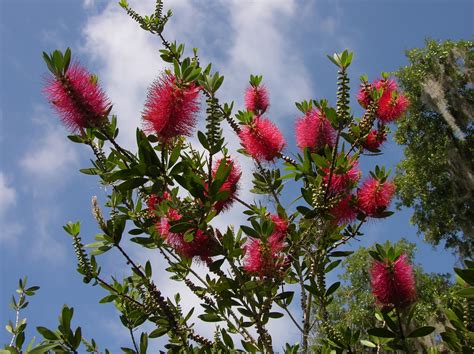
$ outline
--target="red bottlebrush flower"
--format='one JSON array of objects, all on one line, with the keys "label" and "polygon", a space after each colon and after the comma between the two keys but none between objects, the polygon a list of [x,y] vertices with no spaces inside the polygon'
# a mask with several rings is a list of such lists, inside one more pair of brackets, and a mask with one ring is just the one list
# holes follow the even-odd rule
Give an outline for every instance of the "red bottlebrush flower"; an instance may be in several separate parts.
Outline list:
[{"label": "red bottlebrush flower", "polygon": [[159,197],[155,194],[151,194],[148,198],[147,202],[147,206],[150,211],[152,212],[155,210],[156,206],[159,202],[158,203]]},{"label": "red bottlebrush flower", "polygon": [[256,114],[263,114],[267,109],[269,105],[269,97],[268,92],[265,86],[260,85],[256,86],[251,86],[247,88],[245,95],[245,105],[247,110],[255,113]]},{"label": "red bottlebrush flower", "polygon": [[179,135],[190,136],[196,123],[196,115],[199,110],[199,103],[198,101],[200,88],[193,83],[187,84],[183,87],[178,85],[174,76],[170,74],[164,74],[154,82],[148,92],[147,98],[143,115],[145,129],[149,132],[157,134],[158,138],[164,142]]},{"label": "red bottlebrush flower", "polygon": [[155,210],[157,205],[161,203],[165,200],[171,200],[171,195],[167,192],[165,191],[161,197],[156,194],[152,194],[148,197],[147,204],[148,210],[149,208],[152,212],[153,211]]},{"label": "red bottlebrush flower", "polygon": [[250,126],[245,126],[239,134],[241,143],[247,152],[254,158],[259,161],[265,160],[270,161],[274,160],[282,151],[286,143],[282,134],[278,128],[269,120],[258,115],[251,124]]},{"label": "red bottlebrush flower", "polygon": [[175,234],[173,234],[169,232],[170,226],[169,220],[174,221],[181,219],[182,215],[179,212],[172,208],[169,208],[168,212],[166,217],[162,217],[158,223],[156,224],[156,228],[160,235],[166,240],[170,237],[172,237],[173,238]]},{"label": "red bottlebrush flower", "polygon": [[200,230],[195,231],[193,240],[190,242],[185,241],[183,233],[174,233],[170,232],[170,221],[175,221],[181,219],[182,216],[175,210],[170,208],[166,217],[161,218],[159,222],[156,225],[156,229],[169,245],[173,247],[178,254],[188,258],[192,258],[199,256],[202,260],[206,260],[210,257],[214,244],[213,240]]},{"label": "red bottlebrush flower", "polygon": [[380,120],[385,123],[389,123],[394,121],[403,115],[407,109],[409,105],[409,101],[403,94],[394,92],[394,94],[386,95],[384,94],[379,101],[379,106],[377,110],[377,114]]},{"label": "red bottlebrush flower", "polygon": [[108,98],[89,72],[79,64],[74,63],[67,71],[63,77],[50,76],[44,89],[44,92],[49,100],[68,129],[76,131],[82,128],[95,127],[104,122],[107,111],[110,105]]},{"label": "red bottlebrush flower", "polygon": [[204,232],[200,230],[196,230],[193,240],[187,243],[184,239],[184,234],[172,234],[167,240],[170,245],[181,255],[185,257],[190,258],[198,257],[204,261],[209,259],[212,253],[213,248],[214,244],[213,240],[207,236]]},{"label": "red bottlebrush flower", "polygon": [[370,178],[364,181],[364,182],[357,192],[358,200],[358,208],[368,216],[374,216],[385,210],[388,207],[395,192],[396,188],[394,183],[389,181],[382,183],[378,180],[374,178]]},{"label": "red bottlebrush flower", "polygon": [[164,192],[162,196],[161,197],[156,194],[152,194],[148,196],[147,203],[147,207],[149,215],[153,218],[156,217],[155,211],[157,207],[157,205],[161,204],[164,200],[171,200],[171,196],[168,192]]},{"label": "red bottlebrush flower", "polygon": [[359,92],[357,97],[358,101],[363,108],[367,108],[369,104],[372,100],[370,93],[374,88],[378,89],[382,88],[384,89],[383,96],[390,97],[392,93],[397,90],[397,86],[394,80],[377,79],[370,84],[362,84]]},{"label": "red bottlebrush flower", "polygon": [[371,150],[375,150],[379,148],[386,140],[387,136],[385,132],[381,134],[378,130],[372,130],[367,136],[365,140],[362,144],[364,148]]},{"label": "red bottlebrush flower", "polygon": [[353,195],[349,195],[340,201],[329,211],[331,215],[335,218],[333,223],[340,225],[349,223],[355,220],[357,213],[352,203]]},{"label": "red bottlebrush flower", "polygon": [[[344,191],[347,191],[353,188],[360,178],[361,174],[360,170],[358,168],[358,164],[356,160],[351,162],[351,163],[347,171],[343,171],[338,168],[335,169],[332,174],[329,189],[332,194],[337,194]],[[323,179],[324,183],[329,184],[330,168],[323,168],[325,175]]]},{"label": "red bottlebrush flower", "polygon": [[[239,187],[239,181],[242,174],[240,168],[234,160],[227,158],[226,164],[231,166],[231,170],[226,180],[220,188],[219,192],[225,191],[229,191],[229,196],[226,198],[215,203],[214,208],[219,212],[224,211],[230,208],[233,203],[234,198],[237,194]],[[221,160],[216,161],[213,167],[212,176],[215,178],[218,169],[223,159],[219,159]]]},{"label": "red bottlebrush flower", "polygon": [[268,242],[263,242],[259,239],[251,239],[245,247],[244,269],[250,273],[259,275],[261,277],[274,277],[278,275],[279,269],[285,262],[285,256],[281,254],[281,252],[284,246],[284,242],[280,238],[279,234],[275,234],[269,237]]},{"label": "red bottlebrush flower", "polygon": [[393,122],[401,116],[405,112],[408,107],[409,103],[408,99],[402,94],[397,91],[397,84],[392,79],[379,79],[368,85],[362,85],[358,95],[358,100],[362,107],[367,108],[372,99],[370,96],[370,91],[374,88],[378,89],[383,88],[383,92],[378,102],[377,115],[382,122],[387,123]]},{"label": "red bottlebrush flower", "polygon": [[369,84],[361,84],[359,92],[357,96],[357,99],[360,105],[365,109],[367,108],[372,100],[370,94],[370,89],[373,87]]},{"label": "red bottlebrush flower", "polygon": [[283,238],[286,233],[288,228],[288,221],[278,216],[279,215],[272,214],[270,218],[272,218],[271,219],[275,225],[274,229],[273,234],[278,234],[283,236]]},{"label": "red bottlebrush flower", "polygon": [[302,117],[297,120],[296,125],[296,136],[297,146],[304,151],[304,148],[318,149],[328,145],[331,147],[334,146],[336,130],[331,125],[328,119],[318,110],[310,110]]},{"label": "red bottlebrush flower", "polygon": [[398,308],[402,308],[407,306],[414,302],[416,298],[416,294],[415,281],[412,267],[409,263],[405,254],[402,254],[396,261],[383,263],[376,260],[370,270],[371,280],[372,292],[380,305],[387,306],[394,306]]}]

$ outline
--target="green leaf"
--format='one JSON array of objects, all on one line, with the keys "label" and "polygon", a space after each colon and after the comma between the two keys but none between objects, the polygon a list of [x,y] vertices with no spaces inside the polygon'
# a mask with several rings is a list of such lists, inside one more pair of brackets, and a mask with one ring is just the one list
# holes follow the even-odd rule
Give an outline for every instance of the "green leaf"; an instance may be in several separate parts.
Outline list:
[{"label": "green leaf", "polygon": [[377,346],[377,345],[370,341],[366,340],[360,340],[360,343],[365,346],[372,348],[376,348]]},{"label": "green leaf", "polygon": [[75,135],[68,135],[68,139],[75,143],[84,143],[84,141],[81,136]]},{"label": "green leaf", "polygon": [[121,191],[126,191],[134,189],[144,184],[149,180],[146,178],[133,178],[131,179],[126,181],[117,186],[117,188]]},{"label": "green leaf", "polygon": [[66,73],[69,67],[71,59],[71,52],[70,48],[67,48],[65,52],[63,60],[64,64],[64,70],[63,68],[64,73]]},{"label": "green leaf", "polygon": [[168,332],[168,328],[164,327],[163,327],[153,330],[151,333],[150,332],[148,337],[151,338],[156,338],[160,337],[164,335]]},{"label": "green leaf", "polygon": [[413,338],[426,336],[432,333],[435,329],[434,327],[429,326],[425,326],[416,329],[410,333],[407,337],[409,338]]},{"label": "green leaf", "polygon": [[234,348],[234,344],[232,339],[230,335],[229,335],[225,329],[221,329],[222,339],[223,337],[224,342],[229,349]]},{"label": "green leaf", "polygon": [[99,172],[96,168],[86,168],[84,169],[80,169],[79,171],[84,174],[91,175],[98,175],[98,171]]},{"label": "green leaf", "polygon": [[191,230],[191,232],[186,232],[183,237],[184,241],[188,243],[193,241],[194,239],[194,234]]},{"label": "green leaf", "polygon": [[249,236],[256,238],[260,238],[260,237],[259,233],[252,228],[244,225],[241,225],[241,229]]},{"label": "green leaf", "polygon": [[470,287],[466,288],[456,291],[455,294],[462,297],[469,298],[474,298],[474,287]]},{"label": "green leaf", "polygon": [[241,340],[242,345],[247,352],[250,353],[255,353],[259,351],[260,350],[251,343],[252,342],[247,342],[243,340]]},{"label": "green leaf", "polygon": [[325,269],[325,273],[328,273],[339,265],[342,261],[343,260],[337,260],[335,261],[330,263]]},{"label": "green leaf", "polygon": [[50,352],[48,351],[54,349],[59,346],[57,343],[46,343],[48,344],[43,344],[36,347],[31,350],[28,354],[44,354]]},{"label": "green leaf", "polygon": [[340,282],[336,282],[334,283],[327,289],[326,293],[326,297],[330,296],[332,294],[339,288],[341,283]]},{"label": "green leaf", "polygon": [[350,255],[355,252],[352,251],[336,251],[329,253],[328,257],[345,257]]},{"label": "green leaf", "polygon": [[169,232],[174,233],[182,233],[187,231],[192,228],[193,228],[193,224],[186,222],[178,222],[170,227]]},{"label": "green leaf", "polygon": [[204,314],[197,316],[202,320],[206,322],[217,322],[222,321],[222,320],[218,314],[212,313],[208,313]]},{"label": "green leaf", "polygon": [[466,282],[470,285],[474,285],[474,270],[472,269],[464,269],[454,268],[454,270],[459,277],[460,277]]},{"label": "green leaf", "polygon": [[142,332],[141,336],[140,337],[140,354],[146,354],[148,346],[148,337],[146,333]]},{"label": "green leaf", "polygon": [[397,336],[396,334],[389,330],[385,328],[373,328],[368,330],[368,334],[376,337],[387,338],[396,338]]},{"label": "green leaf", "polygon": [[271,312],[267,315],[271,318],[280,318],[284,316],[284,314],[283,313],[275,312]]},{"label": "green leaf", "polygon": [[37,330],[45,339],[50,340],[57,340],[60,338],[54,332],[45,327],[43,327],[39,326],[41,327],[36,327]]}]

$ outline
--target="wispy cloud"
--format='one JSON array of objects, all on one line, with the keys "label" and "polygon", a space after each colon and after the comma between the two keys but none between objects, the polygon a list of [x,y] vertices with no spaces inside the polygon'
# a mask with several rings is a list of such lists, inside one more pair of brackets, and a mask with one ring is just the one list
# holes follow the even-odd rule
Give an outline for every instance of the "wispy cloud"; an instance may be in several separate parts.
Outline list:
[{"label": "wispy cloud", "polygon": [[31,239],[31,247],[28,252],[33,259],[47,261],[52,264],[62,264],[65,259],[67,252],[66,247],[67,243],[63,242],[65,237],[63,230],[51,226],[60,224],[60,218],[61,212],[59,208],[53,205],[47,205],[49,206],[35,210],[33,217],[34,233],[34,238]]},{"label": "wispy cloud", "polygon": [[35,108],[35,114],[33,120],[34,124],[39,127],[38,132],[33,138],[30,145],[24,153],[19,163],[24,171],[33,183],[28,185],[36,192],[40,192],[39,188],[34,187],[42,184],[41,189],[47,184],[51,186],[50,182],[59,182],[65,179],[66,174],[78,163],[78,155],[77,150],[65,137],[63,128],[49,123],[51,117],[43,106],[39,106]]},{"label": "wispy cloud", "polygon": [[16,204],[16,192],[14,188],[10,186],[9,185],[6,175],[2,172],[0,172],[0,217],[4,215],[4,214],[8,209]]},{"label": "wispy cloud", "polygon": [[11,184],[11,178],[8,178],[6,174],[0,171],[0,244],[4,243],[14,247],[17,243],[17,239],[24,229],[24,226],[17,222],[13,221],[8,218],[8,214],[12,214],[12,210],[15,206],[17,201],[17,193],[15,189]]},{"label": "wispy cloud", "polygon": [[[262,74],[270,93],[272,105],[268,116],[284,129],[293,126],[294,106],[294,101],[310,97],[313,89],[308,71],[300,57],[295,42],[288,40],[288,33],[292,30],[291,23],[298,18],[298,1],[292,0],[242,2],[236,1],[201,2],[188,0],[177,0],[164,3],[175,13],[164,33],[168,40],[186,43],[188,49],[198,46],[202,64],[213,62],[213,70],[218,70],[225,75],[225,81],[219,93],[221,101],[236,101],[236,107],[243,107],[243,95],[250,74]],[[140,115],[146,95],[146,89],[165,66],[159,58],[159,40],[143,30],[127,16],[121,8],[113,2],[104,7],[102,11],[91,16],[84,27],[84,41],[82,52],[90,57],[97,67],[101,83],[114,103],[114,110],[118,115],[119,126],[121,131],[120,142],[131,149],[134,145],[134,134],[136,126],[140,126]],[[199,300],[181,283],[170,280],[160,272],[158,283],[168,297],[177,292],[183,294],[183,309],[199,305]],[[241,198],[250,202],[255,198],[250,192],[253,164],[249,158],[238,158],[243,170]],[[216,219],[214,225],[224,230],[231,220],[236,226],[245,222],[242,206],[238,205],[230,211]],[[286,339],[294,343],[296,336],[284,330],[277,323],[270,329],[279,339],[277,346],[282,346]],[[240,147],[238,139],[228,126],[223,127],[231,153]],[[153,2],[129,1],[139,13],[153,12]],[[202,334],[212,336],[214,326],[200,323],[198,329]],[[165,265],[154,256],[154,269],[162,269]],[[335,26],[329,19],[325,26],[327,31]],[[143,260],[150,255],[141,253],[139,258]],[[197,270],[204,273],[204,269]]]}]

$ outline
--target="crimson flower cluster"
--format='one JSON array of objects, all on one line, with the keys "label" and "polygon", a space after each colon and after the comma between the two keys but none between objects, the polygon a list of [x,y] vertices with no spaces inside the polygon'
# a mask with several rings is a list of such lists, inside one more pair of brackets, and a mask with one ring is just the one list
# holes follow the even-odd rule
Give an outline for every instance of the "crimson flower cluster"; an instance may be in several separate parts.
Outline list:
[{"label": "crimson flower cluster", "polygon": [[377,103],[378,103],[376,113],[381,122],[386,123],[392,122],[401,117],[408,107],[409,102],[406,96],[399,92],[396,82],[391,79],[378,79],[370,84],[362,85],[357,98],[362,107],[367,108],[372,101],[371,94],[372,89],[383,90],[382,94]]},{"label": "crimson flower cluster", "polygon": [[196,116],[199,110],[199,95],[200,87],[192,83],[179,83],[174,75],[164,73],[153,83],[148,92],[147,98],[143,115],[145,130],[150,133],[155,133],[161,142],[167,142],[171,139],[179,135],[190,136],[196,123]]},{"label": "crimson flower cluster", "polygon": [[260,85],[254,86],[250,85],[247,89],[245,93],[245,106],[248,111],[256,112],[254,113],[259,114],[263,114],[267,109],[269,105],[269,97],[268,92],[265,86]]},{"label": "crimson flower cluster", "polygon": [[239,135],[242,144],[246,151],[257,161],[272,161],[280,155],[286,144],[284,137],[278,128],[267,118],[260,116],[256,116],[251,124],[244,126]]},{"label": "crimson flower cluster", "polygon": [[262,116],[269,106],[269,97],[267,89],[264,86],[258,85],[256,86],[251,86],[246,90],[245,97],[245,101],[246,109],[255,115],[251,123],[243,127],[239,134],[240,141],[246,152],[252,156],[256,161],[272,161],[279,156],[286,144],[284,137],[280,131],[269,119]]},{"label": "crimson flower cluster", "polygon": [[372,101],[371,92],[375,89],[382,90],[382,94],[377,102],[376,114],[379,121],[379,128],[371,131],[368,135],[363,143],[363,147],[372,150],[378,149],[386,139],[385,124],[393,122],[401,117],[405,112],[409,106],[409,102],[407,97],[398,91],[398,87],[395,81],[391,79],[378,79],[369,84],[368,83],[362,84],[357,97],[358,101],[362,107],[367,109]]},{"label": "crimson flower cluster", "polygon": [[224,199],[217,201],[214,206],[217,212],[225,211],[229,209],[232,205],[238,193],[239,185],[240,178],[242,174],[240,168],[236,162],[232,159],[225,157],[215,162],[213,167],[212,174],[213,179],[216,177],[216,173],[222,161],[225,159],[226,165],[227,166],[231,165],[231,169],[225,181],[218,192],[222,192],[226,191],[230,194]]},{"label": "crimson flower cluster", "polygon": [[244,269],[251,274],[259,275],[261,278],[266,277],[274,277],[278,275],[280,268],[284,266],[286,262],[286,256],[282,253],[284,246],[284,240],[287,232],[288,222],[277,215],[271,215],[270,217],[274,224],[274,230],[267,240],[257,239],[250,238],[245,247]]},{"label": "crimson flower cluster", "polygon": [[180,220],[182,216],[179,211],[169,206],[165,215],[160,217],[157,214],[158,207],[164,202],[171,202],[171,195],[166,191],[161,197],[153,194],[148,198],[148,207],[149,213],[156,221],[156,230],[167,243],[174,248],[176,252],[182,256],[189,258],[199,257],[202,261],[207,261],[209,260],[215,245],[213,239],[209,237],[206,233],[199,229],[187,231],[192,233],[192,240],[190,241],[185,240],[185,234],[181,233],[171,232],[171,223]]},{"label": "crimson flower cluster", "polygon": [[106,114],[110,105],[109,100],[104,92],[98,84],[92,74],[79,64],[75,63],[70,66],[64,76],[50,76],[46,78],[46,84],[44,88],[44,92],[48,100],[52,105],[67,128],[74,132],[78,131],[81,129],[98,126],[105,121]]},{"label": "crimson flower cluster", "polygon": [[311,150],[316,151],[326,146],[333,147],[335,143],[336,132],[329,121],[319,109],[310,109],[305,115],[297,120],[295,125],[296,139],[297,146],[302,150],[308,148]]},{"label": "crimson flower cluster", "polygon": [[390,307],[403,308],[414,302],[416,298],[415,280],[412,267],[409,262],[406,255],[402,254],[394,261],[386,260],[383,262],[375,261],[370,269],[372,292],[379,304],[383,306]]}]

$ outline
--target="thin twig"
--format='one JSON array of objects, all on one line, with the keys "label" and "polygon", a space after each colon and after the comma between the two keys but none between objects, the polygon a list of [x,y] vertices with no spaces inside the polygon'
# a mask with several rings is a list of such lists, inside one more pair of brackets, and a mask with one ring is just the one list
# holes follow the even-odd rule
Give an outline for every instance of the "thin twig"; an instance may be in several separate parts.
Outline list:
[{"label": "thin twig", "polygon": [[134,347],[136,352],[139,353],[139,352],[135,339],[132,328],[129,328],[129,332],[133,342]]},{"label": "thin twig", "polygon": [[[22,302],[22,300],[25,296],[24,292],[22,292],[19,298],[16,309],[16,313],[15,330],[18,328],[19,319],[20,309],[19,303],[20,305]],[[15,340],[17,335],[17,333],[14,333],[11,340],[10,345],[11,346],[13,346]]]}]

